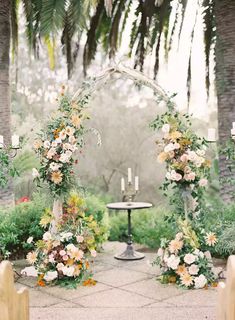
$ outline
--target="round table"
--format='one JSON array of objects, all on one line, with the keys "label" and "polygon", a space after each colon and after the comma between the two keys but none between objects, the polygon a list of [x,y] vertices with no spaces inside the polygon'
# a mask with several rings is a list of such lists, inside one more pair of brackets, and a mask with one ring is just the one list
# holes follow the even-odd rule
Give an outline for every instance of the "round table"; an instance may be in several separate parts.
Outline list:
[{"label": "round table", "polygon": [[139,209],[138,210],[152,207],[152,203],[140,202],[116,202],[118,203],[113,203],[107,204],[107,208],[115,210],[127,210],[128,214],[128,236],[127,247],[125,251],[123,253],[115,255],[115,258],[119,260],[138,260],[142,259],[146,256],[145,255],[139,252],[135,251],[132,244],[131,223],[131,211]]}]

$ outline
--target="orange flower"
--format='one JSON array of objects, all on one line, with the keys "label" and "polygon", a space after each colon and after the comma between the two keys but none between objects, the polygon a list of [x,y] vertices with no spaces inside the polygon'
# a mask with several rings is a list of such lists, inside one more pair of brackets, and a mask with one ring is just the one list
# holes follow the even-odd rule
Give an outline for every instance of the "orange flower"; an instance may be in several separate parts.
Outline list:
[{"label": "orange flower", "polygon": [[187,269],[184,264],[183,265],[179,265],[176,271],[176,274],[180,276],[186,273],[187,271]]},{"label": "orange flower", "polygon": [[66,265],[72,266],[74,264],[74,260],[73,259],[69,259],[66,261]]},{"label": "orange flower", "polygon": [[170,133],[168,137],[173,140],[179,139],[182,135],[182,133],[178,131],[174,131]]},{"label": "orange flower", "polygon": [[89,269],[90,265],[88,261],[86,261],[85,264],[86,269]]},{"label": "orange flower", "polygon": [[188,287],[192,285],[193,283],[193,277],[187,272],[183,274],[182,274],[180,278],[181,279],[181,283],[185,286]]},{"label": "orange flower", "polygon": [[96,285],[97,281],[93,280],[95,279],[90,278],[88,279],[82,282],[84,283],[81,285],[86,286],[92,286]]},{"label": "orange flower", "polygon": [[59,171],[54,171],[51,175],[51,181],[55,183],[55,184],[59,184],[62,180],[63,174]]}]

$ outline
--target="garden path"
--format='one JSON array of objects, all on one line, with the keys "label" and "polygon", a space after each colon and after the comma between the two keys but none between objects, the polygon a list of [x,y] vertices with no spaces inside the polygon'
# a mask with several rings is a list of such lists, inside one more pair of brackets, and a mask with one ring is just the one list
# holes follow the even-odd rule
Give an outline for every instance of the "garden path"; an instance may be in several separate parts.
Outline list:
[{"label": "garden path", "polygon": [[[30,320],[84,320],[134,320],[138,319],[149,320],[201,320],[205,319],[210,320],[215,319],[216,289],[200,290],[185,290],[177,288],[173,285],[163,285],[156,281],[156,276],[159,272],[158,268],[150,265],[156,254],[152,253],[146,253],[145,259],[137,261],[120,261],[113,258],[113,255],[124,250],[126,244],[115,242],[109,242],[104,245],[104,251],[97,256],[93,267],[94,275],[94,279],[98,281],[97,285],[92,287],[79,287],[75,290],[68,290],[57,287],[46,287],[40,288],[35,286],[35,278],[21,278],[17,280],[17,288],[22,287],[22,284],[29,288],[30,298]],[[23,267],[24,262],[18,263],[17,268]]]}]

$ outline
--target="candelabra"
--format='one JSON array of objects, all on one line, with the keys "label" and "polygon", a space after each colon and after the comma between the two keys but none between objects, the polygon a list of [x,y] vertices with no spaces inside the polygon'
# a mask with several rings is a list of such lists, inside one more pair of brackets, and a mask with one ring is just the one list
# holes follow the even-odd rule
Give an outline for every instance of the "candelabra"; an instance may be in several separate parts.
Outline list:
[{"label": "candelabra", "polygon": [[16,156],[19,149],[20,148],[19,143],[19,136],[15,135],[12,136],[12,141],[10,145],[6,145],[4,142],[3,136],[0,135],[0,150],[4,150],[4,151],[10,158],[14,158]]},{"label": "candelabra", "polygon": [[125,181],[123,177],[121,180],[121,189],[123,197],[122,196],[122,201],[125,202],[129,203],[133,202],[135,197],[137,194],[139,190],[139,178],[137,175],[135,178],[135,182],[133,186],[132,182],[132,178],[131,168],[128,168],[128,183],[126,187],[125,186]]}]

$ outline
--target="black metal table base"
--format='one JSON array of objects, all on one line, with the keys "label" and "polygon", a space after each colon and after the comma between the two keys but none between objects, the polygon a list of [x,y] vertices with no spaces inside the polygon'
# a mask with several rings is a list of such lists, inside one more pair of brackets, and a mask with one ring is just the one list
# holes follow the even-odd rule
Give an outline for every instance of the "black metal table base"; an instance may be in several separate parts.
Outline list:
[{"label": "black metal table base", "polygon": [[127,244],[127,248],[126,249],[123,253],[115,255],[115,259],[122,260],[130,261],[135,260],[139,260],[144,258],[145,256],[145,255],[139,252],[135,251],[132,245],[133,244]]}]

